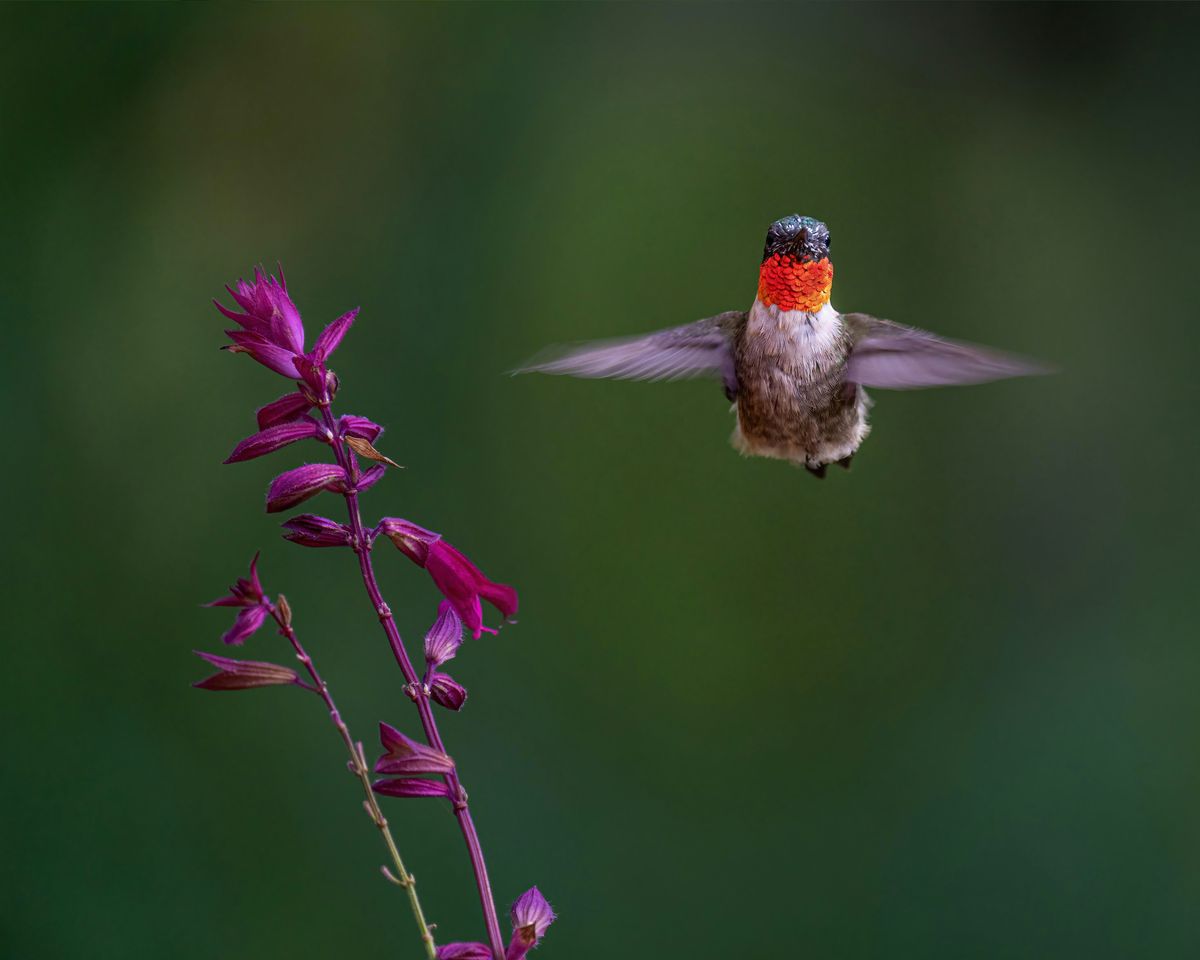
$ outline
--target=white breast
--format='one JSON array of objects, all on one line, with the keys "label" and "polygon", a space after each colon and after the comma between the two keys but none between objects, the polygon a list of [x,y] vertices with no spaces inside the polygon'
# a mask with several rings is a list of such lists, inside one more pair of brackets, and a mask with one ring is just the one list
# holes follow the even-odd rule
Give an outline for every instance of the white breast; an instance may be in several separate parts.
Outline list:
[{"label": "white breast", "polygon": [[787,361],[786,365],[799,367],[801,372],[820,366],[828,368],[828,359],[838,355],[842,348],[840,340],[841,323],[838,311],[828,302],[816,314],[798,310],[784,311],[773,305],[766,305],[756,299],[750,311],[747,323],[748,340],[757,345],[763,354]]}]

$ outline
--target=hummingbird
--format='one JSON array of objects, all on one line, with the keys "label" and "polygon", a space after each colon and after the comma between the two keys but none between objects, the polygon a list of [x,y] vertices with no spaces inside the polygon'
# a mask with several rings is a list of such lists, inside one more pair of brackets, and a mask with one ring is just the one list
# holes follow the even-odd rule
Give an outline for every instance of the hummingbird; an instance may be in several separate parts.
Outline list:
[{"label": "hummingbird", "polygon": [[517,371],[599,378],[658,381],[705,376],[719,378],[737,416],[730,443],[742,454],[786,460],[823,479],[830,463],[847,469],[870,429],[868,387],[900,390],[976,383],[1050,372],[1039,362],[977,345],[942,338],[926,331],[862,313],[840,313],[830,302],[834,268],[830,257],[831,236],[826,224],[808,216],[789,215],[770,224],[760,262],[757,295],[749,311],[730,311],[683,325],[639,336],[554,348]]}]

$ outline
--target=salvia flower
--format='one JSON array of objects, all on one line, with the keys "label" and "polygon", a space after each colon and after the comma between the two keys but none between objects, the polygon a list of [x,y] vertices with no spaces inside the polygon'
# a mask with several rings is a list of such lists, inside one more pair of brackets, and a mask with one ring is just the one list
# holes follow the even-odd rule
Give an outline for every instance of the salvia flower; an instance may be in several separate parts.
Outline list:
[{"label": "salvia flower", "polygon": [[218,669],[217,673],[193,684],[196,688],[218,691],[244,690],[267,686],[295,684],[301,683],[298,674],[290,669],[273,663],[237,660],[197,651],[193,651],[200,657]]},{"label": "salvia flower", "polygon": [[432,668],[436,668],[454,657],[462,641],[463,623],[450,601],[442,601],[439,607],[437,618],[426,635],[424,645],[424,654],[428,665]]},{"label": "salvia flower", "polygon": [[232,645],[240,645],[262,625],[269,611],[268,602],[264,596],[257,572],[258,556],[257,552],[250,565],[250,576],[246,578],[239,578],[230,589],[230,593],[205,605],[212,607],[241,607],[233,625],[222,637],[224,643]]},{"label": "salvia flower", "polygon": [[436,960],[492,960],[492,952],[490,947],[486,944],[475,942],[457,942],[438,946],[436,952]]},{"label": "salvia flower", "polygon": [[351,542],[352,531],[345,525],[326,518],[310,514],[303,514],[285,521],[282,526],[288,531],[283,538],[306,547],[331,547],[346,546]]},{"label": "salvia flower", "polygon": [[374,769],[378,774],[406,776],[416,774],[441,774],[454,770],[454,761],[443,752],[408,737],[395,728],[381,721],[380,726],[380,740],[386,751],[377,762]]},{"label": "salvia flower", "polygon": [[489,580],[467,557],[437,534],[401,518],[384,518],[373,531],[373,536],[385,535],[413,562],[426,569],[445,598],[451,603],[474,638],[479,638],[482,632],[496,633],[495,629],[483,627],[481,599],[487,600],[507,619],[516,614],[518,607],[518,597],[514,587]]},{"label": "salvia flower", "polygon": [[535,885],[521,895],[512,906],[510,915],[513,927],[513,933],[506,955],[506,960],[521,960],[531,949],[537,945],[556,916],[551,907]]},{"label": "salvia flower", "polygon": [[327,463],[305,464],[285,472],[272,480],[267,493],[267,512],[279,512],[295,506],[322,491],[342,492],[347,489],[347,478],[344,470],[336,464]]},{"label": "salvia flower", "polygon": [[456,711],[461,710],[467,698],[467,690],[449,675],[441,672],[433,672],[428,679],[429,695],[435,702],[444,707]]}]

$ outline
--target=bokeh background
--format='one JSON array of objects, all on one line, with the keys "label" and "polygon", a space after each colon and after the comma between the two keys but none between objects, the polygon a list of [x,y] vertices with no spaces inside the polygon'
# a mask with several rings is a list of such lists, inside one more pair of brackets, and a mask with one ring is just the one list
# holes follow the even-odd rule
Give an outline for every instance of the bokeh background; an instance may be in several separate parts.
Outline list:
[{"label": "bokeh background", "polygon": [[[539,957],[1184,957],[1200,951],[1200,654],[1196,635],[1197,305],[1200,9],[1150,6],[7,6],[0,10],[0,285],[6,418],[1,955],[14,958],[421,957],[405,901],[375,870],[384,857],[322,710],[297,690],[217,696],[188,688],[205,671],[190,650],[217,650],[228,616],[197,605],[221,593],[259,548],[267,588],[285,593],[355,732],[371,744],[374,722],[416,723],[348,555],[286,545],[261,505],[266,482],[307,450],[223,468],[220,462],[282,382],[247,359],[219,352],[223,322],[208,301],[256,262],[282,261],[311,333],[354,304],[361,319],[337,355],[342,408],[386,423],[385,450],[408,466],[365,497],[368,516],[402,515],[439,530],[522,596],[520,624],[466,648],[454,667],[472,698],[443,728],[468,784],[502,906],[537,882],[561,913]],[[750,304],[766,224],[791,211],[825,218],[835,235],[836,303],[1054,360],[1058,377],[876,398],[875,430],[853,467],[820,483],[779,462],[741,460],[726,444],[733,421],[716,384],[619,384],[503,375],[548,342],[650,330]],[[390,800],[387,809],[443,940],[482,935],[462,843],[444,805]],[[414,649],[438,599],[426,576],[388,548],[378,555],[385,590]],[[249,657],[283,657],[282,641],[265,630],[244,649]]]}]

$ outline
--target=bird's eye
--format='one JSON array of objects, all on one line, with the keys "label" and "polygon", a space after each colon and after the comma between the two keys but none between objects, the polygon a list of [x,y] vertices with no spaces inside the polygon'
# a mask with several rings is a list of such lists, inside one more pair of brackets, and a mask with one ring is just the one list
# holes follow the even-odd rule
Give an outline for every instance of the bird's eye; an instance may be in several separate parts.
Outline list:
[{"label": "bird's eye", "polygon": [[826,235],[824,242],[826,249],[830,248],[832,243],[831,236]]}]

